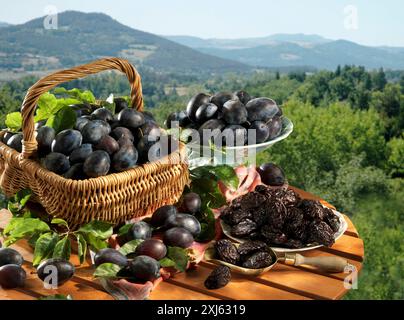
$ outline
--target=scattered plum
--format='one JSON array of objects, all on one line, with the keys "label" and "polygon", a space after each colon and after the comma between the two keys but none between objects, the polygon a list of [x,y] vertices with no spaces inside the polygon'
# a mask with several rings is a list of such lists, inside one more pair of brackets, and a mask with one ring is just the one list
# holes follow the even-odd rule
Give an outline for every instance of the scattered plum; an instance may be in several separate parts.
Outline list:
[{"label": "scattered plum", "polygon": [[133,276],[137,279],[144,281],[152,281],[160,277],[160,263],[156,260],[148,256],[141,255],[136,257],[130,262],[128,267]]},{"label": "scattered plum", "polygon": [[70,168],[70,164],[69,160],[67,156],[61,153],[51,152],[43,159],[43,164],[46,169],[60,175],[66,173]]},{"label": "scattered plum", "polygon": [[121,253],[117,250],[110,248],[105,248],[100,250],[99,250],[95,256],[94,257],[94,266],[98,266],[104,263],[112,263],[122,267],[124,267],[128,265],[128,259]]},{"label": "scattered plum", "polygon": [[137,247],[135,252],[137,256],[145,255],[153,258],[157,260],[160,260],[166,256],[167,252],[167,248],[164,243],[160,240],[156,239],[147,239],[140,243]]},{"label": "scattered plum", "polygon": [[67,281],[72,278],[75,272],[75,267],[68,261],[64,259],[58,258],[52,258],[43,261],[37,268],[37,273],[39,278],[43,281],[49,281],[49,284],[56,285],[56,283],[51,282],[56,280],[58,286],[61,285]]},{"label": "scattered plum", "polygon": [[175,227],[165,231],[163,238],[163,241],[166,245],[171,246],[175,246],[183,248],[187,248],[191,246],[194,240],[194,239],[191,233],[187,229],[179,227]]},{"label": "scattered plum", "polygon": [[284,184],[286,180],[285,175],[282,169],[278,166],[272,163],[265,163],[260,166],[257,170],[259,172],[262,182],[267,185],[276,186],[280,186]]},{"label": "scattered plum", "polygon": [[175,206],[171,205],[166,205],[157,209],[153,214],[151,218],[150,222],[153,227],[159,227],[163,226],[168,218],[177,214],[177,210]]},{"label": "scattered plum", "polygon": [[131,240],[139,239],[143,239],[143,240],[151,238],[152,232],[152,230],[149,224],[143,221],[138,221],[140,222],[135,222],[131,227],[128,233],[128,238]]},{"label": "scattered plum", "polygon": [[111,135],[114,139],[118,141],[123,137],[127,138],[128,139],[132,142],[134,141],[134,137],[132,133],[128,128],[122,127],[116,127],[116,128],[112,130]]},{"label": "scattered plum", "polygon": [[23,261],[23,258],[21,254],[15,250],[10,248],[0,248],[0,266],[6,265],[9,264],[22,265]]},{"label": "scattered plum", "polygon": [[200,196],[196,193],[191,192],[186,194],[183,197],[181,207],[185,212],[192,213],[196,213],[200,211],[201,207],[201,200]]},{"label": "scattered plum", "polygon": [[189,231],[192,235],[194,237],[198,236],[201,231],[201,226],[199,222],[193,215],[181,213],[178,213],[178,214],[168,217],[165,223],[165,227],[166,229],[170,229],[176,227],[184,228],[185,229]]},{"label": "scattered plum", "polygon": [[138,153],[136,149],[133,145],[127,144],[121,146],[119,150],[113,155],[112,161],[112,165],[115,170],[119,172],[135,167],[138,159]]},{"label": "scattered plum", "polygon": [[83,170],[85,174],[89,177],[91,177],[95,178],[101,176],[103,176],[107,174],[110,168],[111,161],[109,156],[108,153],[102,150],[98,150],[94,152],[85,160],[83,167]]},{"label": "scattered plum", "polygon": [[137,136],[138,142],[142,137],[147,136],[156,137],[160,137],[162,133],[161,129],[157,123],[149,122],[148,122],[144,124],[139,128],[137,130]]},{"label": "scattered plum", "polygon": [[100,120],[93,120],[95,121],[91,121],[84,126],[82,130],[83,142],[84,143],[86,143],[97,144],[104,136],[109,134],[111,130],[110,126],[107,122]]},{"label": "scattered plum", "polygon": [[10,289],[19,287],[23,287],[26,279],[26,273],[24,269],[19,265],[12,264],[8,264],[0,267],[0,287],[7,289]]},{"label": "scattered plum", "polygon": [[73,150],[79,148],[82,142],[82,135],[79,130],[68,129],[64,130],[57,134],[51,145],[52,152],[56,152],[61,153],[67,155],[67,156],[71,154]]},{"label": "scattered plum", "polygon": [[82,144],[80,147],[72,151],[72,152],[69,157],[69,160],[71,164],[80,163],[82,163],[92,154],[93,150],[92,145],[90,144]]}]

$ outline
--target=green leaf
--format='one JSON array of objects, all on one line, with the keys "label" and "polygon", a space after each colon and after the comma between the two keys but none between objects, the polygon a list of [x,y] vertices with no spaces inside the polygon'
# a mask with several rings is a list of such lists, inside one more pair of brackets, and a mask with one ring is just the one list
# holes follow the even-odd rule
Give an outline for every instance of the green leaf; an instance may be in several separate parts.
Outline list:
[{"label": "green leaf", "polygon": [[64,219],[58,218],[54,218],[53,220],[52,218],[51,224],[63,225],[64,226],[67,228],[68,228],[68,224]]},{"label": "green leaf", "polygon": [[58,95],[62,95],[75,99],[79,100],[79,102],[88,103],[95,103],[96,100],[94,96],[91,91],[85,90],[87,91],[82,91],[79,89],[75,88],[68,90],[62,87],[57,87],[53,92]]},{"label": "green leaf", "polygon": [[191,191],[199,194],[202,200],[202,203],[209,203],[214,208],[218,208],[226,204],[226,200],[219,188],[216,180],[208,175],[207,177],[202,178],[194,179],[191,184]]},{"label": "green leaf", "polygon": [[112,234],[113,230],[113,228],[111,224],[106,222],[95,220],[81,227],[78,231],[79,233],[86,234],[91,234],[95,237],[99,239],[105,240],[109,238]]},{"label": "green leaf", "polygon": [[46,125],[47,126],[52,127],[55,131],[57,133],[66,129],[70,129],[73,128],[76,122],[77,118],[77,116],[73,109],[68,106],[64,106],[54,115],[53,115],[47,120]]},{"label": "green leaf", "polygon": [[29,189],[24,189],[19,191],[16,194],[10,198],[8,202],[8,209],[13,215],[17,215],[21,213],[21,212],[24,208],[31,197],[33,192]]},{"label": "green leaf", "polygon": [[70,295],[66,295],[68,296],[61,294],[56,294],[54,295],[50,295],[38,298],[38,300],[73,300],[72,296]]},{"label": "green leaf", "polygon": [[176,263],[172,260],[169,258],[166,257],[160,260],[159,261],[159,262],[162,268],[163,267],[175,267],[176,265]]},{"label": "green leaf", "polygon": [[52,254],[55,249],[56,244],[58,243],[59,237],[57,233],[52,232],[50,233],[46,233],[41,235],[36,242],[34,252],[33,262],[33,266],[37,266],[38,265],[44,260],[52,256]]},{"label": "green leaf", "polygon": [[183,272],[185,271],[188,264],[188,262],[189,258],[186,250],[182,248],[178,247],[168,247],[167,258],[171,259],[175,264],[174,266],[178,271]]},{"label": "green leaf", "polygon": [[61,107],[62,106],[58,105],[58,101],[56,97],[48,92],[44,94],[40,97],[38,101],[38,105],[35,118],[35,122],[48,119],[59,111]]},{"label": "green leaf", "polygon": [[131,228],[133,224],[126,224],[121,227],[120,228],[118,231],[118,236],[121,236],[128,233],[130,228]]},{"label": "green leaf", "polygon": [[35,248],[36,243],[38,239],[41,235],[41,233],[34,233],[28,240],[28,244],[33,248]]},{"label": "green leaf", "polygon": [[136,252],[135,251],[137,247],[143,240],[139,239],[138,239],[127,242],[118,250],[124,255],[128,255],[130,253]]},{"label": "green leaf", "polygon": [[206,166],[195,168],[191,173],[191,177],[197,178],[201,178],[209,176],[214,177],[216,181],[222,181],[225,185],[237,190],[239,184],[239,180],[234,170],[234,168],[228,165],[219,165],[217,166]]},{"label": "green leaf", "polygon": [[4,230],[4,234],[16,238],[21,238],[32,235],[37,232],[43,232],[50,231],[49,226],[44,222],[37,218],[12,218],[9,223]]},{"label": "green leaf", "polygon": [[117,273],[119,272],[121,268],[117,265],[112,263],[103,263],[97,267],[94,273],[94,277],[99,278],[115,278],[117,277]]},{"label": "green leaf", "polygon": [[69,259],[70,261],[71,249],[71,243],[70,239],[68,235],[65,236],[65,237],[57,242],[54,248],[54,249],[52,257],[55,258],[62,258],[68,261]]},{"label": "green leaf", "polygon": [[80,234],[76,234],[77,241],[78,245],[78,254],[80,263],[81,265],[84,261],[86,257],[87,251],[87,243],[83,236]]},{"label": "green leaf", "polygon": [[10,131],[16,132],[20,131],[20,130],[22,126],[22,116],[20,112],[15,112],[7,114],[5,121],[5,124]]},{"label": "green leaf", "polygon": [[93,250],[98,251],[102,249],[107,248],[108,246],[105,240],[98,238],[91,233],[86,233],[88,234],[82,234],[88,244]]},{"label": "green leaf", "polygon": [[203,202],[200,212],[196,213],[195,216],[197,218],[201,225],[201,231],[197,237],[196,236],[195,240],[201,242],[209,241],[213,240],[216,234],[216,222],[215,217],[209,206],[209,204],[204,204]]}]

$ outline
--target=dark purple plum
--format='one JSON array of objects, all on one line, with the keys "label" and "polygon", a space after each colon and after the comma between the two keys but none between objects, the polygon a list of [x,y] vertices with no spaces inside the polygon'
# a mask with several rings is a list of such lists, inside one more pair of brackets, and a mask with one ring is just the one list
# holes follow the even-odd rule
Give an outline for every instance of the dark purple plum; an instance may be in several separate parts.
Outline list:
[{"label": "dark purple plum", "polygon": [[123,137],[127,138],[128,139],[132,142],[134,141],[134,137],[132,133],[128,128],[122,127],[115,127],[117,128],[113,129],[110,135],[117,141]]},{"label": "dark purple plum", "polygon": [[7,146],[8,146],[13,149],[19,152],[22,152],[22,146],[23,134],[21,133],[17,133],[10,137],[7,142]]},{"label": "dark purple plum", "polygon": [[269,137],[269,128],[267,124],[265,122],[261,121],[256,121],[252,122],[249,128],[251,130],[255,130],[256,134],[256,143],[262,143],[266,141]]},{"label": "dark purple plum", "polygon": [[127,170],[136,166],[138,159],[138,153],[136,149],[133,145],[127,144],[125,144],[120,147],[120,149],[113,155],[112,160],[112,165],[115,170],[119,172]]},{"label": "dark purple plum", "polygon": [[219,92],[211,97],[210,102],[218,106],[220,112],[226,102],[230,100],[238,100],[238,98],[235,94],[228,92]]},{"label": "dark purple plum", "polygon": [[248,114],[248,121],[251,122],[256,121],[260,121],[267,122],[275,116],[280,112],[281,112],[279,107],[274,100],[267,98],[256,98],[251,100],[247,103],[246,107]]},{"label": "dark purple plum", "polygon": [[160,260],[166,256],[167,252],[167,248],[164,243],[160,240],[156,239],[147,239],[140,243],[137,247],[135,252],[137,256],[145,255],[153,258],[157,260]]},{"label": "dark purple plum", "polygon": [[55,152],[62,153],[68,156],[72,153],[72,151],[80,147],[83,139],[82,135],[79,130],[68,129],[62,131],[58,133],[53,141],[51,146],[52,152]]},{"label": "dark purple plum", "polygon": [[225,127],[226,125],[224,121],[222,120],[215,119],[211,119],[206,122],[200,126],[198,131],[199,131],[201,142],[204,146],[209,146],[209,142],[213,140],[215,142],[213,143],[218,143],[218,139],[222,140],[221,139],[221,132]]},{"label": "dark purple plum", "polygon": [[67,156],[61,153],[52,152],[47,155],[43,160],[43,164],[46,169],[60,175],[66,173],[70,168],[70,164],[69,160]]},{"label": "dark purple plum", "polygon": [[251,99],[251,96],[245,91],[242,90],[238,91],[234,93],[245,106]]},{"label": "dark purple plum", "polygon": [[92,112],[91,116],[92,120],[102,120],[108,122],[113,120],[113,115],[111,112],[111,111],[104,107],[100,108],[99,108]]},{"label": "dark purple plum", "polygon": [[42,126],[37,130],[37,134],[36,138],[38,145],[38,152],[40,155],[44,155],[50,152],[52,143],[55,138],[55,131],[53,128],[46,126]]},{"label": "dark purple plum", "polygon": [[82,131],[82,130],[86,124],[90,122],[91,120],[86,117],[82,117],[84,116],[78,118],[74,127],[74,129],[79,130],[77,131]]},{"label": "dark purple plum", "polygon": [[139,154],[139,161],[140,163],[144,163],[148,161],[149,159],[149,151],[151,147],[157,143],[158,139],[156,139],[156,137],[143,136],[139,141],[137,145],[137,149]]},{"label": "dark purple plum", "polygon": [[222,145],[225,146],[236,146],[245,145],[247,142],[248,136],[247,129],[240,125],[227,125],[222,132]]},{"label": "dark purple plum", "polygon": [[152,230],[149,224],[143,221],[138,221],[140,222],[135,222],[131,227],[128,232],[128,239],[131,240],[141,239],[143,240],[151,238],[152,234]]},{"label": "dark purple plum", "polygon": [[192,236],[191,232],[184,228],[179,227],[175,227],[165,231],[163,238],[163,242],[167,245],[170,246],[174,246],[183,248],[187,248],[191,246],[194,240],[193,236]]},{"label": "dark purple plum", "polygon": [[203,104],[205,104],[209,102],[210,98],[210,96],[206,94],[202,93],[199,93],[191,98],[191,99],[188,103],[186,110],[187,115],[190,120],[192,121],[196,121],[195,115],[198,108]]},{"label": "dark purple plum", "polygon": [[86,124],[82,129],[83,143],[87,143],[96,144],[106,135],[107,135],[111,132],[111,128],[109,124],[107,122],[100,120],[93,120]]},{"label": "dark purple plum", "polygon": [[146,122],[148,123],[143,124],[140,128],[136,129],[137,137],[138,142],[142,137],[147,136],[155,137],[159,137],[163,134],[162,133],[161,129],[157,123],[150,122]]},{"label": "dark purple plum", "polygon": [[120,146],[116,140],[112,137],[108,135],[106,135],[95,145],[95,149],[98,150],[102,150],[106,151],[109,155],[112,155],[120,149]]},{"label": "dark purple plum", "polygon": [[286,181],[285,175],[281,167],[277,166],[276,164],[270,163],[265,163],[260,166],[257,170],[260,174],[261,180],[264,184],[274,186],[279,186],[283,185]]},{"label": "dark purple plum", "polygon": [[24,269],[19,265],[12,264],[8,264],[0,267],[0,287],[4,288],[5,289],[10,289],[24,286],[26,278],[26,273]]},{"label": "dark purple plum", "polygon": [[178,111],[171,113],[167,118],[164,124],[167,128],[167,129],[171,129],[173,127],[173,123],[171,122],[178,122],[178,125],[181,127],[186,127],[189,123],[190,125],[191,121],[188,116],[186,112],[187,111]]},{"label": "dark purple plum", "polygon": [[86,176],[83,170],[83,164],[81,163],[75,163],[77,164],[73,164],[67,172],[63,174],[63,177],[67,179],[78,180],[82,180],[86,179]]},{"label": "dark purple plum", "polygon": [[176,227],[184,228],[185,229],[189,231],[192,235],[194,237],[198,236],[201,231],[201,226],[199,222],[194,216],[190,214],[178,213],[178,214],[171,216],[166,220],[165,225],[165,229],[170,229]]},{"label": "dark purple plum", "polygon": [[116,98],[114,98],[115,108],[115,113],[118,113],[122,111],[123,109],[128,108],[129,108],[129,106],[127,102],[124,98],[118,97]]},{"label": "dark purple plum", "polygon": [[75,272],[75,268],[73,264],[68,261],[64,259],[58,258],[52,258],[43,261],[37,268],[37,273],[39,278],[43,281],[48,281],[47,277],[51,281],[53,273],[54,271],[56,274],[57,285],[59,286],[66,282],[72,278]]},{"label": "dark purple plum", "polygon": [[104,263],[112,263],[117,265],[121,267],[124,267],[128,265],[128,260],[126,256],[125,256],[117,250],[110,248],[106,248],[99,250],[94,257],[94,264],[96,267]]},{"label": "dark purple plum", "polygon": [[196,110],[195,117],[196,122],[201,123],[201,124],[209,120],[217,117],[218,113],[218,108],[215,104],[211,103],[207,103],[202,105]]},{"label": "dark purple plum", "polygon": [[248,116],[246,107],[238,100],[229,100],[224,104],[222,109],[221,112],[221,117],[227,124],[240,125],[246,122],[247,122],[247,116]]},{"label": "dark purple plum", "polygon": [[85,174],[89,177],[95,178],[98,177],[103,176],[108,174],[110,168],[111,162],[110,158],[108,153],[102,150],[98,150],[94,152],[85,160],[85,161],[83,165],[83,170]]},{"label": "dark purple plum", "polygon": [[5,132],[2,138],[2,142],[5,144],[7,144],[8,140],[13,136],[15,135],[15,133],[8,131],[6,132]]},{"label": "dark purple plum", "polygon": [[182,200],[181,207],[185,212],[190,213],[196,213],[200,211],[201,207],[201,202],[202,202],[200,197],[197,193],[191,192],[184,195]]},{"label": "dark purple plum", "polygon": [[119,122],[120,126],[126,127],[130,129],[134,129],[138,128],[144,124],[145,122],[144,114],[133,109],[124,109],[118,113],[117,120],[118,118]]},{"label": "dark purple plum", "polygon": [[90,144],[82,144],[80,147],[72,151],[72,152],[69,157],[69,160],[71,164],[79,163],[83,163],[90,155],[93,151],[92,145]]},{"label": "dark purple plum", "polygon": [[153,227],[159,227],[163,226],[168,218],[177,214],[177,210],[175,206],[171,205],[166,205],[157,209],[153,214],[151,218],[150,223]]},{"label": "dark purple plum", "polygon": [[269,131],[269,135],[268,139],[273,139],[277,137],[281,133],[282,129],[282,119],[279,117],[273,117],[268,123]]},{"label": "dark purple plum", "polygon": [[148,256],[141,255],[134,258],[129,264],[128,268],[133,276],[135,278],[144,281],[153,281],[160,277],[160,263],[156,260]]},{"label": "dark purple plum", "polygon": [[23,258],[21,254],[17,251],[11,248],[0,248],[0,266],[3,266],[9,264],[22,265],[23,261]]}]

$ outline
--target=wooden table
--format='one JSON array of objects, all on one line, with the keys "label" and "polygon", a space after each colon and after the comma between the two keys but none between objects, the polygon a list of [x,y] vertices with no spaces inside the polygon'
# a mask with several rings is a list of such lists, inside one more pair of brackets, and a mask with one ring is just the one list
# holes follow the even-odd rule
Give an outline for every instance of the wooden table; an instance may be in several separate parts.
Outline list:
[{"label": "wooden table", "polygon": [[[150,299],[174,299],[178,300],[221,299],[233,300],[244,299],[257,299],[261,300],[272,299],[302,299],[306,300],[315,299],[341,299],[348,291],[344,285],[344,280],[350,273],[341,273],[327,274],[309,267],[298,267],[290,266],[279,263],[270,271],[257,277],[252,277],[233,274],[232,280],[226,287],[216,290],[208,290],[202,284],[215,265],[203,261],[197,269],[176,275],[160,284],[150,295]],[[74,277],[56,290],[49,290],[44,288],[42,283],[33,272],[35,271],[31,264],[33,254],[32,250],[25,241],[21,241],[11,246],[23,255],[25,260],[24,267],[27,272],[27,279],[25,287],[11,290],[0,290],[0,299],[32,300],[43,296],[55,294],[70,294],[74,300],[99,299],[109,300],[113,299],[92,277],[93,269],[87,261],[79,267],[77,255],[72,255],[72,262],[78,267]],[[302,253],[306,256],[338,256],[346,258],[356,269],[358,274],[362,268],[364,256],[364,245],[356,229],[348,217],[344,216],[348,223],[348,229],[342,237],[330,248],[322,248]],[[0,231],[4,228],[10,218],[10,213],[5,209],[0,211]],[[302,190],[293,188],[303,198],[320,200],[319,198]],[[326,205],[332,207],[331,205],[321,200]]]}]

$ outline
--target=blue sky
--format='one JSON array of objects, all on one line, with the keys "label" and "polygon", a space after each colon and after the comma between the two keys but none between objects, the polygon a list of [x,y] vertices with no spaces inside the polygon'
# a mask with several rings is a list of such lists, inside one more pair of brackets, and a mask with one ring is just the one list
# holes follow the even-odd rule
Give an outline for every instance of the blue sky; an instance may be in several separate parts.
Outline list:
[{"label": "blue sky", "polygon": [[[369,1],[361,0],[356,1],[334,0],[275,0],[205,0],[201,1],[187,0],[73,0],[66,1],[53,0],[2,0],[2,9],[0,13],[0,21],[8,22],[13,24],[20,23],[45,14],[45,8],[50,5],[55,6],[59,11],[72,10],[78,10],[86,12],[103,12],[131,27],[158,34],[171,35],[191,35],[206,38],[212,37],[223,38],[258,37],[278,33],[295,33],[318,34],[333,39],[345,39],[368,45],[377,45],[404,46],[404,1],[400,0]],[[352,17],[356,22],[352,23]],[[355,7],[346,7],[350,5]]]}]

